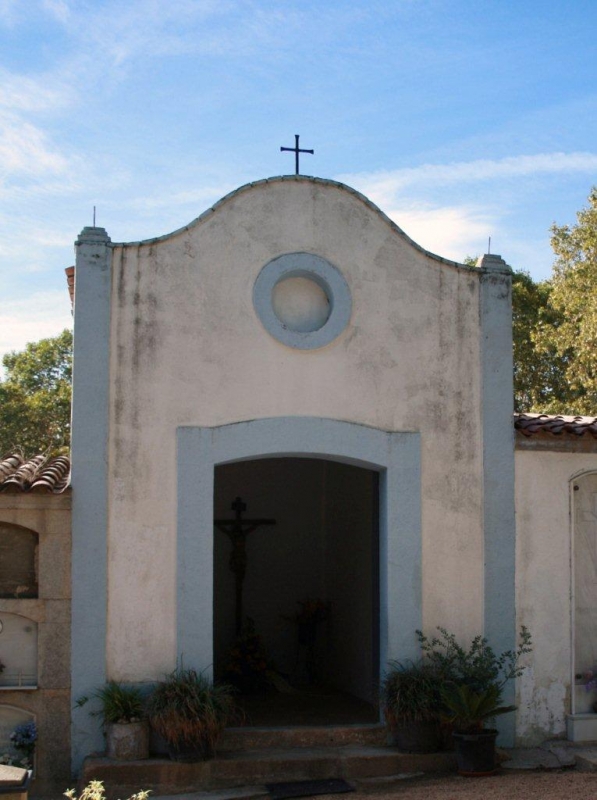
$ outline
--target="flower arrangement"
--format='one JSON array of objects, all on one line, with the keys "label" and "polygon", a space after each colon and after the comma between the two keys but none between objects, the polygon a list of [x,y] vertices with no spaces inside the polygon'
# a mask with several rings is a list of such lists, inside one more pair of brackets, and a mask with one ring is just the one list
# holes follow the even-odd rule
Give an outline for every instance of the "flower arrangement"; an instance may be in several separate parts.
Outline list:
[{"label": "flower arrangement", "polygon": [[[83,790],[78,798],[75,789],[70,789],[64,792],[64,796],[68,798],[68,800],[105,800],[105,790],[102,781],[91,781]],[[147,800],[149,795],[149,791],[142,790],[130,796],[129,800]]]},{"label": "flower arrangement", "polygon": [[299,625],[308,625],[313,624],[315,625],[328,619],[331,607],[330,602],[319,599],[306,599],[297,602],[301,609],[290,619]]},{"label": "flower arrangement", "polygon": [[265,688],[269,683],[269,675],[275,671],[275,667],[268,655],[261,636],[256,632],[254,620],[247,618],[242,632],[229,651],[224,673],[225,680],[242,691],[256,691]]},{"label": "flower arrangement", "polygon": [[589,692],[597,690],[597,666],[594,666],[593,668],[582,673],[578,673],[576,676],[576,679],[583,683],[586,691]]},{"label": "flower arrangement", "polygon": [[0,756],[0,766],[13,766],[25,769],[31,769],[31,764],[25,759],[21,759],[13,754],[9,753],[2,753]]},{"label": "flower arrangement", "polygon": [[32,760],[35,750],[35,745],[37,738],[37,730],[34,721],[17,726],[11,734],[9,738],[12,745],[13,749],[22,754],[28,761]]},{"label": "flower arrangement", "polygon": [[9,737],[14,752],[7,752],[0,754],[0,765],[12,766],[19,767],[23,769],[32,769],[35,749],[35,743],[37,739],[37,730],[34,722],[30,722],[16,727]]}]

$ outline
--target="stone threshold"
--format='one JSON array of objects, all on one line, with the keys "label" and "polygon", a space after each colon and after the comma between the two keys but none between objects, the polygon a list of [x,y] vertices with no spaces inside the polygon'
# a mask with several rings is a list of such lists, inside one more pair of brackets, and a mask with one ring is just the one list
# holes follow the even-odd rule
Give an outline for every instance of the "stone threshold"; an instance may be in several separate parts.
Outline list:
[{"label": "stone threshold", "polygon": [[189,764],[159,758],[132,762],[121,762],[99,757],[90,757],[85,760],[80,782],[84,786],[91,780],[103,780],[109,799],[126,796],[142,789],[151,790],[153,795],[190,794],[205,791],[245,786],[256,786],[271,782],[332,778],[355,780],[366,778],[377,778],[408,773],[433,773],[453,771],[455,767],[454,753],[413,754],[401,753],[391,747],[362,744],[348,744],[336,746],[321,746],[277,748],[221,752],[212,760]]}]

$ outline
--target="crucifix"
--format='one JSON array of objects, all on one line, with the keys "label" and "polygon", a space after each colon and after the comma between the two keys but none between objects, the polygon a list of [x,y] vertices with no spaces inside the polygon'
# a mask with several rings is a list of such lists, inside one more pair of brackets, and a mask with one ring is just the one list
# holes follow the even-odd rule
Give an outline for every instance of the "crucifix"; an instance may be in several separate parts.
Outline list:
[{"label": "crucifix", "polygon": [[295,148],[283,147],[280,148],[281,151],[289,151],[295,153],[295,174],[299,176],[299,153],[305,153],[314,154],[314,149],[299,149],[299,135],[295,135]]},{"label": "crucifix", "polygon": [[274,519],[242,519],[242,513],[247,510],[247,506],[240,497],[236,497],[230,508],[235,512],[235,518],[230,520],[218,519],[214,520],[215,527],[229,537],[232,547],[229,563],[230,568],[235,576],[235,620],[236,636],[240,635],[242,629],[243,613],[243,586],[246,573],[247,563],[246,542],[247,536],[261,526],[277,524]]}]

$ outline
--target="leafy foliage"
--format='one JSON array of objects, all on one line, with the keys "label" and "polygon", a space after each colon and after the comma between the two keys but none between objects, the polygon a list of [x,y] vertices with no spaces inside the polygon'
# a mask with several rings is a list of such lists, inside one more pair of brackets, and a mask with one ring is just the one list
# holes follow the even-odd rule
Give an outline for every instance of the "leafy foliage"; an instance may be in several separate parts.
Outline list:
[{"label": "leafy foliage", "polygon": [[234,711],[233,689],[227,684],[215,685],[202,674],[194,670],[178,667],[163,681],[159,682],[149,700],[149,715],[152,726],[167,743],[176,747],[195,746],[203,751],[204,757],[213,756],[218,739]]},{"label": "leafy foliage", "polygon": [[526,627],[522,625],[519,635],[519,643],[516,650],[508,650],[498,655],[489,644],[487,637],[475,636],[467,649],[458,643],[455,636],[442,627],[436,628],[439,635],[429,638],[418,629],[416,633],[425,660],[445,682],[468,685],[473,691],[482,692],[494,684],[500,692],[508,681],[521,675],[523,670],[519,659],[532,651],[531,635]]},{"label": "leafy foliage", "polygon": [[516,706],[500,706],[501,689],[495,685],[490,685],[483,691],[474,691],[468,684],[446,686],[442,694],[442,702],[446,710],[445,719],[452,724],[456,731],[462,733],[473,733],[482,730],[485,722],[496,717],[516,710]]},{"label": "leafy foliage", "polygon": [[26,457],[46,451],[54,455],[68,452],[70,441],[70,426],[72,363],[72,331],[64,330],[59,336],[28,344],[23,351],[6,354],[3,359],[7,377],[0,384],[0,454],[21,450]]},{"label": "leafy foliage", "polygon": [[394,726],[399,722],[407,722],[439,720],[441,705],[441,684],[436,671],[431,665],[420,663],[391,661],[382,685],[382,703],[386,719],[390,726]]},{"label": "leafy foliage", "polygon": [[514,374],[514,408],[516,412],[533,411],[540,411],[548,413],[560,413],[562,406],[562,399],[568,396],[569,390],[565,374],[566,364],[553,345],[539,346],[537,342],[537,332],[544,328],[555,329],[562,323],[562,316],[550,303],[552,285],[550,281],[534,282],[528,273],[521,271],[514,271],[512,282],[513,348]]},{"label": "leafy foliage", "polygon": [[553,226],[551,244],[556,256],[551,283],[549,306],[558,317],[556,325],[543,324],[538,327],[535,337],[538,348],[545,353],[553,352],[560,362],[568,389],[560,399],[557,410],[561,413],[582,413],[592,415],[597,414],[597,363],[595,357],[597,342],[597,294],[594,289],[597,284],[597,186],[590,193],[588,206],[577,213],[577,223],[573,225]]},{"label": "leafy foliage", "polygon": [[[93,716],[101,716],[104,724],[137,722],[144,717],[144,701],[142,693],[137,687],[122,685],[115,681],[109,681],[106,685],[94,692],[92,697],[98,699],[101,705],[100,710],[91,712]],[[79,699],[75,705],[82,707],[89,701],[89,697],[85,696]]]},{"label": "leafy foliage", "polygon": [[462,732],[482,729],[484,721],[497,715],[515,710],[514,706],[501,707],[500,703],[503,690],[508,681],[520,676],[524,668],[520,661],[522,657],[532,651],[531,635],[526,627],[522,625],[519,635],[519,643],[515,650],[510,649],[498,655],[489,644],[487,637],[475,636],[468,647],[464,647],[457,642],[455,636],[442,627],[436,628],[439,635],[429,638],[420,631],[416,632],[423,655],[423,660],[438,677],[445,718]]}]

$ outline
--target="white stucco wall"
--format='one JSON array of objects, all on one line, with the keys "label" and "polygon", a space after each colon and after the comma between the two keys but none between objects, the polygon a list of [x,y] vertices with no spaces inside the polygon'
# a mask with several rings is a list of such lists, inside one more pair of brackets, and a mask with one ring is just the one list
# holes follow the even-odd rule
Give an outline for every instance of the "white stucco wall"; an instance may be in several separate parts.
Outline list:
[{"label": "white stucco wall", "polygon": [[565,736],[566,716],[570,711],[571,661],[572,634],[571,625],[571,553],[570,480],[580,474],[597,469],[597,452],[558,452],[536,448],[530,450],[528,444],[525,449],[517,449],[515,456],[516,482],[516,531],[517,535],[516,574],[517,623],[528,627],[533,638],[533,654],[527,659],[529,664],[517,687],[517,735],[522,744],[535,744],[550,736]]},{"label": "white stucco wall", "polygon": [[[113,248],[110,387],[107,667],[110,677],[125,680],[152,679],[173,668],[175,656],[176,427],[182,425],[214,426],[243,420],[282,416],[314,416],[355,422],[390,431],[422,432],[423,608],[425,627],[443,624],[464,638],[483,629],[483,571],[481,427],[479,363],[479,275],[438,261],[416,248],[373,208],[341,187],[304,179],[256,185],[232,196],[197,223],[160,241]],[[263,265],[278,255],[300,251],[314,253],[329,260],[341,271],[351,290],[353,309],[349,327],[330,345],[315,351],[292,350],[268,335],[254,312],[252,286]]]}]

